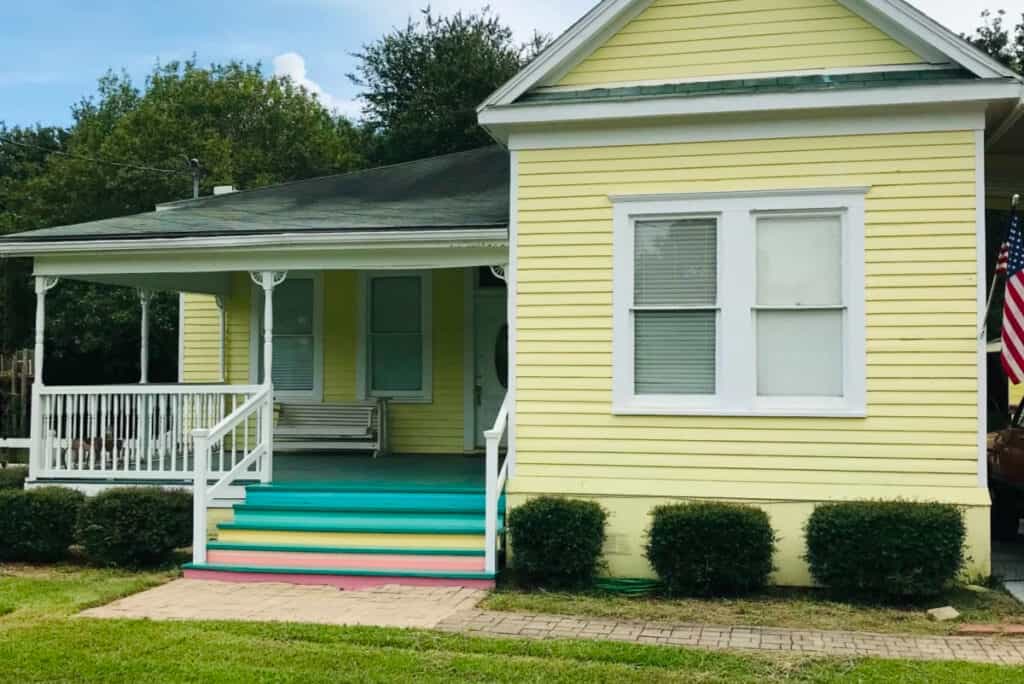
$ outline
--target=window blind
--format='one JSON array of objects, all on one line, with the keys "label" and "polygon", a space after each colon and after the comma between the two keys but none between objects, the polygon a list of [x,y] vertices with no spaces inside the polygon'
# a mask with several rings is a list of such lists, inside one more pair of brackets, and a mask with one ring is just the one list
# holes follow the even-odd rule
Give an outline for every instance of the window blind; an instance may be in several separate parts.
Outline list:
[{"label": "window blind", "polygon": [[678,220],[637,222],[635,230],[634,249],[634,381],[636,394],[714,394],[716,385],[717,267],[717,223],[715,219],[684,219]]}]

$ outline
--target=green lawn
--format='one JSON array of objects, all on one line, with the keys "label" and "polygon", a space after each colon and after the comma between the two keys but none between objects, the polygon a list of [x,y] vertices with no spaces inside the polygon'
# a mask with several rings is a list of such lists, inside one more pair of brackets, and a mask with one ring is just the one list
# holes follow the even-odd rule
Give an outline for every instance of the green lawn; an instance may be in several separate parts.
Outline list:
[{"label": "green lawn", "polygon": [[429,632],[368,628],[345,628],[311,625],[97,620],[73,617],[78,611],[170,578],[174,571],[138,574],[76,568],[35,569],[18,566],[0,567],[0,681],[226,682],[339,681],[375,682],[434,681],[597,682],[936,682],[1024,682],[1024,670],[970,664],[762,657],[630,644],[590,642],[545,642],[473,638]]},{"label": "green lawn", "polygon": [[[1024,623],[1024,608],[1001,588],[978,594],[961,587],[919,606],[856,605],[831,599],[821,591],[802,589],[774,589],[752,597],[728,599],[678,599],[627,597],[600,593],[578,594],[521,591],[510,588],[494,594],[484,601],[484,608],[505,611],[581,615],[612,618],[726,625],[741,625],[803,629],[846,630],[887,633],[950,634],[962,623]],[[939,623],[929,620],[925,611],[929,608],[952,604],[963,615],[959,621]]]}]

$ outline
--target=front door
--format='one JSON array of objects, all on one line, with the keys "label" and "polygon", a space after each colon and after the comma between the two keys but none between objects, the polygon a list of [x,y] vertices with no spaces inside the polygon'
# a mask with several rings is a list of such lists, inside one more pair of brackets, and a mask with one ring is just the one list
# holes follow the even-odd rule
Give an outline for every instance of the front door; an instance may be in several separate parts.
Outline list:
[{"label": "front door", "polygon": [[507,387],[508,362],[507,349],[507,295],[504,283],[482,272],[478,275],[474,296],[475,396],[475,442],[477,447],[484,447],[483,431],[492,427],[505,396]]}]

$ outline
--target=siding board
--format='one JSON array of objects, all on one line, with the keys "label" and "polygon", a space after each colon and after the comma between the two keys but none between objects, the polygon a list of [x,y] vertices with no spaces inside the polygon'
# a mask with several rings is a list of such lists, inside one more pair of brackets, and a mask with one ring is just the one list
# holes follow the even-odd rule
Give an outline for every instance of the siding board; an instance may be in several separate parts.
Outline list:
[{"label": "siding board", "polygon": [[812,69],[919,64],[923,59],[834,0],[657,0],[562,77],[558,85],[579,87],[643,81],[661,81]]},{"label": "siding board", "polygon": [[[975,152],[973,132],[895,134],[520,151],[517,310],[517,469],[511,491],[527,494],[545,491],[623,496],[631,494],[708,495],[702,488],[711,482],[733,483],[732,499],[756,489],[759,498],[785,497],[795,486],[824,500],[831,485],[882,496],[890,484],[932,492],[954,501],[971,502],[977,489],[976,267],[975,254]],[[867,187],[865,241],[868,418],[861,419],[697,416],[617,416],[611,414],[612,218],[610,195],[825,187]]]}]

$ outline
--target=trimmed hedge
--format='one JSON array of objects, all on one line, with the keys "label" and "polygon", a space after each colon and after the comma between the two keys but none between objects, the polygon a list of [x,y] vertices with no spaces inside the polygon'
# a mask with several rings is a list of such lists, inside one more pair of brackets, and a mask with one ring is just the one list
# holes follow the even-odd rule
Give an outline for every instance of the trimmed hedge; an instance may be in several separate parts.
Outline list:
[{"label": "trimmed hedge", "polygon": [[59,487],[46,487],[28,490],[18,489],[0,489],[0,560],[10,561],[49,562],[60,560],[66,557],[74,539],[75,522],[85,496],[75,490]]},{"label": "trimmed hedge", "polygon": [[0,467],[0,489],[23,489],[28,472],[27,468],[7,466],[8,467]]},{"label": "trimmed hedge", "polygon": [[556,588],[578,588],[590,585],[602,566],[602,550],[606,537],[607,513],[598,503],[588,501],[544,496],[535,498],[512,510],[508,517],[508,525],[513,553],[513,566],[519,581],[528,585]]},{"label": "trimmed hedge", "polygon": [[743,505],[717,502],[693,502],[658,506],[652,510],[652,521],[645,550],[646,556],[670,595],[734,595],[750,592],[764,587],[773,568],[772,559],[776,539],[768,515],[761,509]]},{"label": "trimmed hedge", "polygon": [[817,505],[805,527],[807,549],[806,558],[812,575],[817,582],[839,593],[891,600],[915,599],[938,595],[957,576],[964,563],[965,525],[962,510],[950,504],[900,501],[855,501]]},{"label": "trimmed hedge", "polygon": [[192,530],[192,498],[190,493],[178,490],[165,490],[155,487],[112,488],[88,499],[82,508],[78,523],[78,538],[88,558],[102,564],[131,567],[142,567],[162,564],[170,559],[174,550],[191,544]]}]

